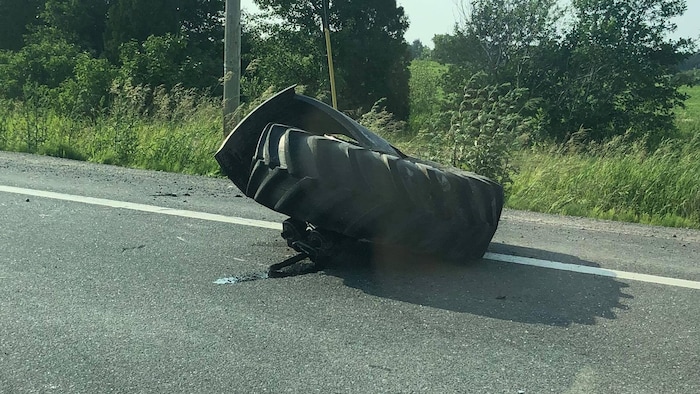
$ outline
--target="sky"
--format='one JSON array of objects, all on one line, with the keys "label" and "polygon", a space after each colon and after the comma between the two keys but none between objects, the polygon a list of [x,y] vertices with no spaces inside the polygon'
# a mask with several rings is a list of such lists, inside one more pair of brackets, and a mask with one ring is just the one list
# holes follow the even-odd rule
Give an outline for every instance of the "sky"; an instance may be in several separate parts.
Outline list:
[{"label": "sky", "polygon": [[[456,21],[460,20],[459,4],[461,0],[397,0],[397,5],[402,6],[410,22],[410,26],[404,36],[408,43],[418,39],[424,44],[432,47],[432,39],[435,34],[444,34],[453,32]],[[674,38],[692,38],[700,40],[700,0],[686,0],[687,12],[682,16],[673,20],[678,26],[677,31],[670,36]],[[241,0],[241,7],[249,11],[257,10],[253,0]]]}]

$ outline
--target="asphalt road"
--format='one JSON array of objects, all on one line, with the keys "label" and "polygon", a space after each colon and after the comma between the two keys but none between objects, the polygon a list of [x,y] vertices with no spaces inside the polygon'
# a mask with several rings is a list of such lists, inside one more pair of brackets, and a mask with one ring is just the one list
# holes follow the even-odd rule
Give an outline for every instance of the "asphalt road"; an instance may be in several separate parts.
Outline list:
[{"label": "asphalt road", "polygon": [[[246,198],[227,180],[126,169],[51,158],[0,152],[0,393],[59,393],[148,392],[225,393],[229,392],[376,393],[695,393],[700,392],[700,293],[699,289],[486,260],[467,264],[449,264],[381,248],[346,253],[323,272],[288,278],[217,284],[219,280],[259,272],[293,254],[274,229],[151,212],[42,197],[7,187],[88,197],[279,223],[284,217]],[[700,232],[506,211],[490,250],[497,255],[511,255],[653,276],[700,282]]]}]

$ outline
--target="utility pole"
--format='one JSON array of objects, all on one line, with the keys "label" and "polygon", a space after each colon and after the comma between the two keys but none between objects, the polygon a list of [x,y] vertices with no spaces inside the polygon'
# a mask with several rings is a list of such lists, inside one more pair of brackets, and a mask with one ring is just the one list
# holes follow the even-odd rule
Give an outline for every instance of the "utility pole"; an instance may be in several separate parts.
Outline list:
[{"label": "utility pole", "polygon": [[323,10],[322,20],[325,39],[327,52],[327,57],[329,72],[332,102],[333,108],[338,109],[337,100],[335,79],[333,59],[330,36],[329,17],[329,0],[323,0],[322,4]]},{"label": "utility pole", "polygon": [[224,82],[223,103],[223,116],[224,136],[227,136],[233,126],[233,116],[240,103],[241,47],[241,11],[240,0],[226,0],[225,11],[225,32],[224,55]]}]

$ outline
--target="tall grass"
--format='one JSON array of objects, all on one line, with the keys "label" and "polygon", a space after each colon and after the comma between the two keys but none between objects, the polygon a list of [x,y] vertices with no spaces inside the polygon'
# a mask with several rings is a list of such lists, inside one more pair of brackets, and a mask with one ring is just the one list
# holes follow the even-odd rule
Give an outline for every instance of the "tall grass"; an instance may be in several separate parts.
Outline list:
[{"label": "tall grass", "polygon": [[509,195],[507,205],[512,208],[568,215],[581,216],[670,226],[700,228],[700,137],[688,142],[668,141],[656,151],[649,153],[639,146],[628,149],[600,146],[596,150],[576,153],[565,153],[542,149],[521,153],[520,161],[521,169],[514,177],[514,183]]},{"label": "tall grass", "polygon": [[126,85],[113,87],[114,100],[109,110],[92,118],[58,112],[45,102],[0,102],[0,149],[42,154],[109,164],[166,171],[211,175],[219,173],[219,166],[212,157],[222,139],[221,105],[219,101],[191,90],[176,87],[169,92],[158,88],[151,92],[147,87]]}]

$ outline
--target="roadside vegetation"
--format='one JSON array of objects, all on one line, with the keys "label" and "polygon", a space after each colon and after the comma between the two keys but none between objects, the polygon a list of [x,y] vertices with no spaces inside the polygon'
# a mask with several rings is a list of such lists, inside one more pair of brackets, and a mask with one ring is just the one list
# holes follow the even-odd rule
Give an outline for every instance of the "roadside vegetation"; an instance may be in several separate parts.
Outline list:
[{"label": "roadside vegetation", "polygon": [[[651,145],[646,138],[637,138],[629,133],[598,141],[590,138],[585,129],[581,129],[563,142],[531,140],[527,120],[517,119],[517,127],[508,132],[509,139],[490,139],[489,149],[506,153],[493,153],[494,158],[484,159],[485,166],[503,161],[494,169],[484,171],[507,186],[507,207],[522,210],[678,227],[700,228],[700,86],[684,86],[679,91],[689,96],[684,105],[674,108],[675,124],[666,137]],[[463,145],[446,138],[425,131],[416,135],[400,136],[393,141],[404,151],[425,158],[459,165],[460,161],[453,148]],[[441,66],[437,63],[424,62],[413,64],[435,71]],[[485,118],[485,113],[471,114],[470,119]],[[433,103],[445,94],[439,91],[434,98]],[[455,119],[447,118],[443,127],[447,127]],[[479,168],[474,163],[466,168]],[[502,114],[497,114],[502,120],[506,117]],[[460,138],[466,138],[463,133],[459,133]]]},{"label": "roadside vegetation", "polygon": [[[435,36],[433,50],[416,41],[409,45],[402,38],[409,21],[393,1],[363,0],[362,7],[331,2],[340,104],[346,113],[413,155],[481,173],[504,183],[509,208],[654,224],[700,228],[700,62],[692,40],[667,38],[671,18],[683,12],[685,0],[632,0],[624,10],[611,0],[573,0],[571,10],[560,9],[556,0],[467,0],[464,18],[452,34]],[[216,176],[222,175],[212,156],[222,141],[220,57],[222,32],[218,17],[224,1],[183,0],[176,13],[168,1],[121,0],[103,3],[86,0],[0,0],[0,25],[10,27],[0,32],[0,149],[34,153],[140,168]],[[329,102],[329,89],[323,43],[312,1],[259,0],[264,16],[246,15],[243,26],[243,103],[237,115],[238,119],[279,89],[296,83],[303,93]],[[153,11],[162,16],[163,24],[153,25],[146,16]]]},{"label": "roadside vegetation", "polygon": [[0,149],[41,154],[100,163],[192,174],[216,175],[220,172],[213,158],[213,154],[222,140],[220,101],[189,90],[176,87],[170,91],[158,90],[152,96],[153,102],[147,111],[145,100],[149,93],[144,87],[125,86],[114,92],[113,103],[108,110],[91,117],[67,114],[55,109],[41,97],[25,101],[0,101]]},{"label": "roadside vegetation", "polygon": [[509,195],[508,206],[516,209],[653,224],[667,226],[700,228],[700,86],[681,90],[690,95],[685,108],[676,108],[676,124],[678,132],[674,137],[665,139],[653,148],[648,147],[645,140],[634,141],[623,135],[603,142],[580,143],[574,140],[558,145],[536,145],[518,152],[518,170]]}]

